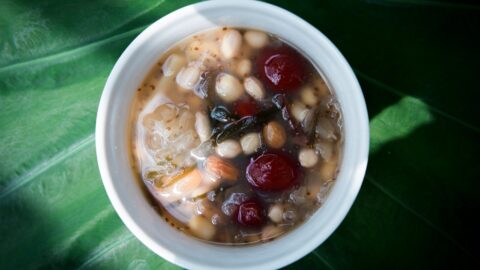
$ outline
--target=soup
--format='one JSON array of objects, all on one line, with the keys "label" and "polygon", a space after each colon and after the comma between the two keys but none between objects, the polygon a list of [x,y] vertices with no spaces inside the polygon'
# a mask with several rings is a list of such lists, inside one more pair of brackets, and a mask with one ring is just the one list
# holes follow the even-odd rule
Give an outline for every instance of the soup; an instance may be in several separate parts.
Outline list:
[{"label": "soup", "polygon": [[178,230],[203,240],[219,244],[238,245],[269,241],[292,230],[309,218],[324,202],[337,176],[342,146],[342,123],[341,112],[335,97],[320,73],[303,54],[278,37],[258,30],[223,27],[199,33],[180,41],[163,54],[136,92],[131,113],[131,133],[132,166],[152,203],[162,218]]}]

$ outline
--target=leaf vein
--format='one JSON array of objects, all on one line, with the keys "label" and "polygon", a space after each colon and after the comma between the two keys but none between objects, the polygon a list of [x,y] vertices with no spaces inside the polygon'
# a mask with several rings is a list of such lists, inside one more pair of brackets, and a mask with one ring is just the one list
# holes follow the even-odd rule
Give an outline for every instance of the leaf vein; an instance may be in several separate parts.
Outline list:
[{"label": "leaf vein", "polygon": [[99,250],[95,250],[88,256],[89,258],[87,259],[77,268],[78,270],[87,268],[99,260],[110,252],[114,250],[121,245],[125,244],[134,239],[134,236],[130,233],[129,232],[126,236],[104,247]]},{"label": "leaf vein", "polygon": [[[360,77],[376,86],[394,94],[401,97],[407,97],[411,96],[403,92],[373,78],[360,71],[361,70],[354,69],[355,73]],[[478,133],[480,133],[480,127],[475,126],[452,115],[422,100],[422,101],[431,111],[436,113],[457,123]]]},{"label": "leaf vein", "polygon": [[[24,66],[27,64],[35,63],[42,59],[51,57],[55,55],[64,53],[69,51],[76,50],[80,48],[88,46],[89,44],[102,42],[116,36],[122,35],[123,34],[113,35],[117,30],[118,30],[132,22],[148,13],[157,8],[165,2],[165,0],[161,0],[153,5],[127,19],[123,22],[101,36],[99,38],[101,39],[94,41],[90,41],[85,45],[81,44],[75,48],[68,50],[62,52],[62,51],[39,57],[21,61],[14,63],[9,64],[2,67],[0,67],[0,72],[6,71],[12,69]],[[143,29],[147,27],[142,25]],[[124,33],[131,32],[127,31]],[[114,36],[108,36],[112,35]]]},{"label": "leaf vein", "polygon": [[5,66],[0,68],[0,73],[8,72],[15,69],[27,67],[44,62],[54,61],[58,59],[67,58],[72,55],[86,53],[93,51],[95,49],[111,42],[114,42],[122,39],[139,33],[149,25],[143,25],[145,26],[138,27],[123,33],[116,35],[111,36],[107,38],[68,50],[33,59]]},{"label": "leaf vein", "polygon": [[324,257],[319,254],[317,250],[314,250],[312,253],[325,265],[326,265],[328,269],[334,270],[335,269]]},{"label": "leaf vein", "polygon": [[365,178],[377,189],[408,212],[433,229],[453,244],[479,265],[480,263],[473,255],[454,238],[431,221],[423,216],[398,198],[392,193],[390,192],[379,183],[370,176],[366,174]]},{"label": "leaf vein", "polygon": [[77,152],[94,142],[94,134],[92,133],[86,137],[72,144],[67,148],[59,152],[49,159],[42,162],[33,168],[16,178],[10,180],[6,187],[0,191],[0,199],[4,199],[14,192],[28,183],[52,167],[63,161]]}]

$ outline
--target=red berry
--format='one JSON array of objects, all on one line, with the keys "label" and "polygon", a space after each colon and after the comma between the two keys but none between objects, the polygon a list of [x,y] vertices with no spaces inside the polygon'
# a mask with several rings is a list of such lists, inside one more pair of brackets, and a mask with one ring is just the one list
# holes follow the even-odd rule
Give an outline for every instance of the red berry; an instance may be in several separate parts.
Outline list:
[{"label": "red berry", "polygon": [[242,117],[247,116],[251,116],[255,114],[259,111],[259,107],[255,101],[256,100],[254,100],[250,98],[246,98],[248,99],[243,99],[235,103],[234,104],[234,113],[239,116]]},{"label": "red berry", "polygon": [[259,76],[273,91],[281,93],[287,93],[295,91],[302,85],[306,78],[306,73],[305,60],[299,53],[288,47],[284,46],[277,48],[268,48],[261,52],[257,62]]},{"label": "red berry", "polygon": [[261,225],[264,223],[264,218],[263,209],[259,202],[255,200],[248,200],[244,202],[238,207],[238,208],[236,216],[237,218],[238,223],[245,226],[253,227]]},{"label": "red berry", "polygon": [[283,191],[295,185],[299,180],[300,176],[299,167],[297,163],[284,153],[265,153],[253,160],[252,159],[246,170],[247,181],[254,187],[263,191]]}]

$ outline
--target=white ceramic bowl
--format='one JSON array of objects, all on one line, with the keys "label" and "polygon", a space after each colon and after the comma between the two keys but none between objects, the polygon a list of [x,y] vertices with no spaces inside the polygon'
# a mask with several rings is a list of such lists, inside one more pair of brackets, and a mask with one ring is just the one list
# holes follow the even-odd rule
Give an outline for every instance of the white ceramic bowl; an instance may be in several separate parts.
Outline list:
[{"label": "white ceramic bowl", "polygon": [[[349,210],[361,186],[367,165],[369,138],[368,118],[364,99],[358,82],[348,63],[336,48],[323,34],[300,18],[285,10],[265,3],[250,1],[212,1],[191,5],[176,11],[158,20],[139,35],[127,48],[115,65],[109,77],[103,92],[98,111],[96,127],[96,141],[97,157],[102,179],[109,198],[122,221],[139,240],[157,254],[175,264],[191,269],[270,269],[279,268],[298,260],[321,244],[339,225]],[[305,53],[324,74],[337,96],[343,113],[345,138],[343,158],[336,183],[324,205],[304,224],[282,237],[271,242],[243,247],[232,247],[209,244],[180,233],[165,222],[149,204],[136,183],[128,158],[127,129],[127,121],[131,104],[135,91],[153,65],[165,50],[180,40],[194,33],[218,26],[232,26],[256,28],[275,34],[286,40]]]}]

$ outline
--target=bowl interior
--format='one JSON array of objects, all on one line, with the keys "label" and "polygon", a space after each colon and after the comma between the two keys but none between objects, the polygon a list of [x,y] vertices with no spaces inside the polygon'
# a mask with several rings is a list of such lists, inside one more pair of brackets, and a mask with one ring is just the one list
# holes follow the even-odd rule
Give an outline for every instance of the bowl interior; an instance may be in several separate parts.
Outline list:
[{"label": "bowl interior", "polygon": [[[99,108],[97,123],[97,155],[102,178],[110,200],[124,223],[146,246],[169,261],[187,268],[231,269],[255,267],[255,269],[278,268],[294,261],[311,251],[328,237],[344,218],[357,194],[363,179],[367,161],[368,149],[368,124],[365,103],[358,83],[349,65],[331,42],[314,28],[289,12],[267,4],[255,2],[234,3],[225,1],[221,2],[196,4],[176,11],[156,22],[135,39],[117,62],[106,84]],[[127,121],[135,90],[164,51],[186,36],[214,27],[225,25],[260,29],[277,35],[307,54],[310,60],[320,69],[337,96],[343,113],[345,138],[342,162],[337,180],[325,204],[305,223],[286,235],[268,243],[242,247],[231,247],[209,244],[185,235],[172,228],[153,210],[135,181],[128,158]]]}]

